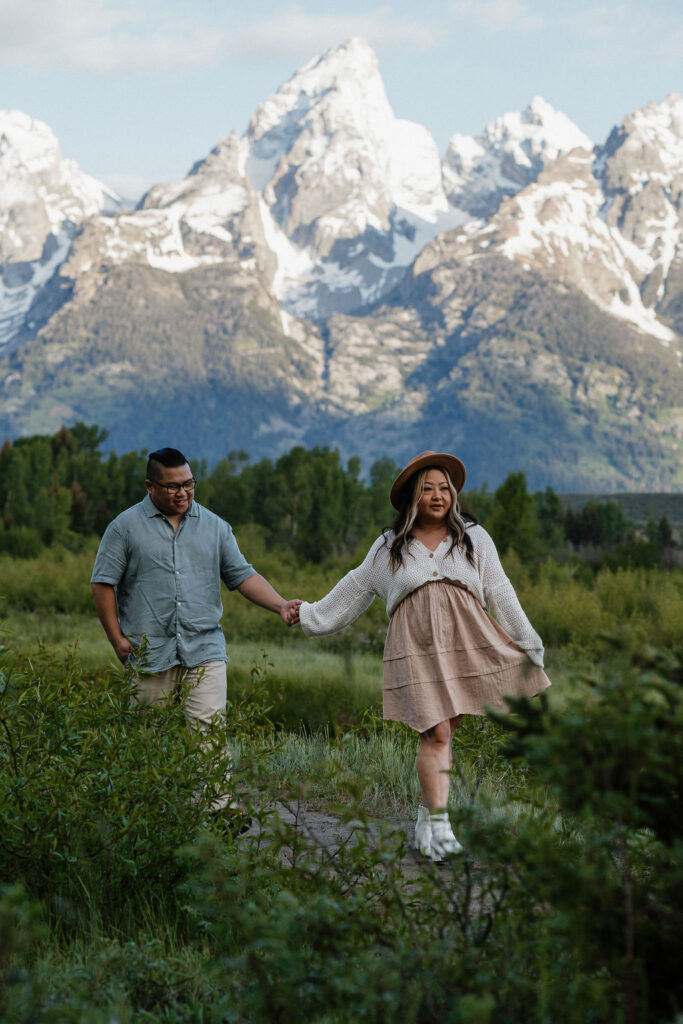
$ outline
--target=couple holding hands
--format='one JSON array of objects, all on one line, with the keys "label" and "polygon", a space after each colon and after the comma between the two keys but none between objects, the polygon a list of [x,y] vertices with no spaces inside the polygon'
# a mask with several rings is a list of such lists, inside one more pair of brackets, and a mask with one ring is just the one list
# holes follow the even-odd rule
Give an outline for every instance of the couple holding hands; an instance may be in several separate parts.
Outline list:
[{"label": "couple holding hands", "polygon": [[[182,452],[166,447],[149,455],[145,498],[112,521],[102,537],[91,579],[97,615],[118,658],[136,669],[136,642],[145,638],[144,669],[135,676],[137,700],[144,706],[167,699],[184,683],[190,685],[184,708],[189,727],[207,730],[214,715],[224,713],[227,693],[225,640],[221,628],[221,581],[261,607],[279,614],[288,627],[299,622],[307,637],[334,633],[351,623],[379,596],[385,603],[390,621],[384,650],[383,718],[405,722],[419,734],[417,765],[421,796],[414,841],[422,854],[436,861],[461,850],[447,816],[453,734],[464,714],[483,715],[487,706],[505,708],[505,696],[532,696],[551,684],[543,670],[543,644],[524,613],[502,567],[493,541],[481,526],[461,513],[458,501],[465,479],[465,466],[455,455],[425,451],[411,460],[394,481],[389,497],[397,513],[391,528],[376,539],[362,563],[346,575],[322,600],[314,603],[283,599],[243,557],[228,523],[194,501],[195,479]],[[240,814],[227,797],[214,811],[232,818]]]}]

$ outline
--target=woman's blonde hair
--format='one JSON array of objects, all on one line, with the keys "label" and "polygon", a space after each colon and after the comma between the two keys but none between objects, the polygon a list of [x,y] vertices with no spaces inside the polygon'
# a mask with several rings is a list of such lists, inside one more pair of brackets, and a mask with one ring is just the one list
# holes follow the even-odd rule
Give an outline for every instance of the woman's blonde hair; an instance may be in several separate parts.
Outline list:
[{"label": "woman's blonde hair", "polygon": [[[390,545],[390,562],[393,573],[403,564],[404,552],[408,550],[409,543],[412,539],[412,529],[417,518],[420,499],[422,495],[427,474],[433,469],[443,472],[451,495],[451,505],[448,511],[445,524],[451,537],[450,554],[456,546],[464,546],[468,561],[473,564],[473,547],[467,532],[468,525],[472,525],[475,521],[470,515],[466,520],[462,515],[456,490],[449,473],[443,466],[426,466],[414,475],[404,488],[401,498],[400,508],[391,528],[394,537]],[[385,544],[389,540],[385,534]]]}]

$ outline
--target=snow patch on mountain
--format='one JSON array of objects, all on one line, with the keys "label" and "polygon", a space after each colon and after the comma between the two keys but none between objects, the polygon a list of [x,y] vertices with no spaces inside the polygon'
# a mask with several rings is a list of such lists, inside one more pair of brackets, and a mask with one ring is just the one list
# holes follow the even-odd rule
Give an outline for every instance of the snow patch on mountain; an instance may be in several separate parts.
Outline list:
[{"label": "snow patch on mountain", "polygon": [[598,216],[605,197],[598,185],[588,172],[589,162],[585,160],[584,175],[567,181],[566,171],[558,180],[548,180],[549,173],[510,200],[496,220],[503,240],[498,247],[503,255],[523,262],[533,260],[539,269],[550,268],[559,278],[575,285],[603,310],[632,323],[640,329],[667,344],[675,338],[674,333],[656,317],[654,310],[644,305],[638,284],[653,268],[653,259]]},{"label": "snow patch on mountain", "polygon": [[681,253],[683,228],[683,99],[675,92],[658,104],[652,103],[625,118],[623,124],[613,130],[600,153],[595,172],[600,181],[606,197],[603,215],[608,223],[646,254],[650,261],[650,271],[653,287],[648,289],[648,304],[654,304],[663,297],[666,280],[674,262]]},{"label": "snow patch on mountain", "polygon": [[[179,202],[161,210],[150,209],[137,211],[110,219],[100,219],[99,226],[102,232],[100,258],[107,266],[115,266],[129,261],[145,263],[152,267],[171,273],[183,273],[201,266],[215,264],[225,261],[225,247],[232,244],[232,236],[227,232],[222,232],[213,218],[203,218],[198,210],[188,211],[187,204]],[[215,241],[214,252],[209,241],[204,247],[210,251],[194,252],[188,247],[187,232],[190,226],[198,233],[211,236]]]},{"label": "snow patch on mountain", "polygon": [[281,229],[274,219],[270,209],[261,197],[259,197],[259,206],[266,242],[276,257],[277,263],[272,285],[275,296],[282,301],[293,288],[309,278],[313,271],[315,264],[308,252],[295,246]]},{"label": "snow patch on mountain", "polygon": [[27,319],[30,309],[41,290],[49,282],[68,255],[74,231],[67,225],[60,228],[56,236],[51,234],[43,250],[42,259],[23,263],[15,262],[0,268],[0,351],[9,345],[17,335],[25,329],[30,331],[36,326]]}]

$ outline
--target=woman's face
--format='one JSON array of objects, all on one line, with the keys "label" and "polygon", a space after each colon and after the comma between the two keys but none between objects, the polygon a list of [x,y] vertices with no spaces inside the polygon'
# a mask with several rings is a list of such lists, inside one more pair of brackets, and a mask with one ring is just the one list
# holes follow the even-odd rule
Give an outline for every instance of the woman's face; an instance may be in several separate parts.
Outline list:
[{"label": "woman's face", "polygon": [[444,522],[452,503],[452,499],[446,476],[440,469],[430,469],[425,479],[422,494],[418,503],[418,522],[426,525],[431,524],[436,525]]}]

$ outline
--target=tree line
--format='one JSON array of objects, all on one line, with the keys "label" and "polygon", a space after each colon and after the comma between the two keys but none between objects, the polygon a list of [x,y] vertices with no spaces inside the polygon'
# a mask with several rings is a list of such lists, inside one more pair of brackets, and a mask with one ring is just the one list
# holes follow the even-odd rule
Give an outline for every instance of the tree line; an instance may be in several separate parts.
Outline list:
[{"label": "tree line", "polygon": [[[256,523],[263,529],[267,544],[288,551],[299,558],[316,562],[354,552],[392,522],[393,512],[388,499],[390,485],[400,468],[390,457],[374,461],[365,480],[361,475],[361,461],[354,457],[343,463],[338,451],[323,447],[297,447],[273,461],[266,457],[252,464],[245,451],[233,451],[209,470],[204,460],[190,460],[198,481],[196,498],[236,527]],[[0,550],[19,557],[36,557],[45,546],[79,547],[85,537],[98,536],[119,512],[140,500],[145,493],[147,452],[102,453],[107,432],[96,425],[76,424],[50,435],[36,435],[5,442],[0,451]],[[470,490],[463,494],[462,505],[490,531],[500,551],[514,550],[523,561],[535,561],[562,549],[598,551],[600,560],[611,559],[614,564],[656,565],[674,546],[673,532],[665,516],[648,522],[644,536],[640,536],[617,503],[591,502],[576,512],[566,508],[551,487],[531,495],[523,472],[512,472],[495,492]]]}]

